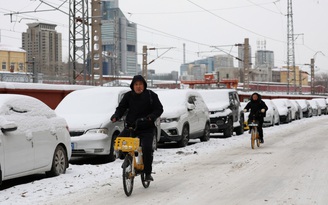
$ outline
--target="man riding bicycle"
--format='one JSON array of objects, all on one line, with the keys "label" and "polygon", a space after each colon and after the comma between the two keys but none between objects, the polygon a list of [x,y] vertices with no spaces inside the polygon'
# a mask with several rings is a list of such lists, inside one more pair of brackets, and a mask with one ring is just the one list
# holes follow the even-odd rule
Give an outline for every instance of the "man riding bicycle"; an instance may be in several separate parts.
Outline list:
[{"label": "man riding bicycle", "polygon": [[127,92],[122,99],[119,104],[111,118],[111,122],[115,122],[121,118],[127,111],[126,118],[126,122],[125,129],[121,132],[120,136],[130,136],[129,127],[134,127],[137,119],[144,118],[146,119],[142,126],[138,126],[134,134],[140,138],[140,142],[142,147],[144,167],[145,179],[147,181],[153,181],[153,177],[151,175],[152,170],[153,154],[153,141],[155,125],[154,123],[157,118],[163,113],[163,107],[156,93],[152,91],[147,89],[147,84],[144,78],[140,75],[134,76],[130,85],[131,91]]},{"label": "man riding bicycle", "polygon": [[251,96],[250,102],[245,106],[244,110],[246,113],[249,109],[250,110],[249,119],[248,118],[248,123],[252,122],[253,120],[258,121],[258,128],[260,143],[264,143],[263,134],[263,130],[262,128],[263,124],[265,115],[266,117],[266,112],[268,109],[268,108],[264,101],[261,100],[261,95],[257,93],[253,93]]}]

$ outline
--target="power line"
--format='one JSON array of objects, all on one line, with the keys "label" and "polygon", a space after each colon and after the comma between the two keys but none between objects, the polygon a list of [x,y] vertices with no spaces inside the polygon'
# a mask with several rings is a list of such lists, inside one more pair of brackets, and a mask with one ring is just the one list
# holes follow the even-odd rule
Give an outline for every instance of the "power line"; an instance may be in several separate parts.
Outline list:
[{"label": "power line", "polygon": [[263,35],[251,30],[239,25],[228,20],[218,15],[203,7],[195,3],[190,0],[186,0],[189,2],[209,13],[218,18],[222,20],[239,28],[245,30],[258,36],[264,37],[265,38],[270,39],[277,42],[284,43],[286,42],[276,39]]}]

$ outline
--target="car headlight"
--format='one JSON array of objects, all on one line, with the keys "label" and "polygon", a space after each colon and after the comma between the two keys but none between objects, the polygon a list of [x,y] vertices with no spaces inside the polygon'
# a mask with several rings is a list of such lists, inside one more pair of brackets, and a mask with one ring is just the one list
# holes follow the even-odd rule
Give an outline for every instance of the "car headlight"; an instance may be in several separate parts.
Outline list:
[{"label": "car headlight", "polygon": [[168,123],[176,121],[177,123],[179,121],[180,117],[175,117],[177,118],[161,118],[161,123]]},{"label": "car headlight", "polygon": [[88,134],[94,134],[98,133],[103,134],[108,134],[108,129],[104,128],[99,128],[101,129],[91,129],[86,132]]}]

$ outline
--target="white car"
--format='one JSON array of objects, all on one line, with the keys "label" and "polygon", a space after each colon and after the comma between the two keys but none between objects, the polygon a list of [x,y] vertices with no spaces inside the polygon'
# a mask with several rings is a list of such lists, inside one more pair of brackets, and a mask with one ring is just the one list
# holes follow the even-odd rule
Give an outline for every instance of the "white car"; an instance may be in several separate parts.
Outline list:
[{"label": "white car", "polygon": [[268,108],[268,110],[266,112],[266,117],[264,117],[264,123],[262,123],[266,126],[270,126],[279,125],[280,123],[280,121],[278,109],[274,103],[269,99],[262,99],[266,104]]},{"label": "white car", "polygon": [[[250,112],[250,110],[249,110],[245,112],[244,113],[244,130],[249,130],[248,121],[249,116]],[[241,106],[241,108],[244,112],[244,109],[248,103],[249,101],[245,102],[240,102]]]},{"label": "white car", "polygon": [[280,99],[271,99],[271,101],[275,104],[277,108],[279,113],[280,123],[288,123],[292,121],[292,113],[291,106],[287,105],[287,99],[282,98]]},{"label": "white car", "polygon": [[23,95],[5,94],[0,94],[0,174],[0,183],[5,180],[43,172],[50,176],[56,176],[60,174],[65,173],[68,166],[71,155],[71,143],[67,125],[65,119],[57,116],[55,112],[45,104],[39,100],[35,98]]},{"label": "white car", "polygon": [[304,117],[303,116],[302,108],[297,102],[295,99],[289,99],[289,101],[293,104],[296,109],[295,119],[298,120]]},{"label": "white car", "polygon": [[310,104],[312,108],[312,115],[315,116],[320,116],[321,114],[321,109],[319,104],[316,100],[312,99],[307,101],[310,103]]},{"label": "white car", "polygon": [[190,139],[198,138],[202,141],[208,141],[210,138],[210,128],[209,111],[203,99],[199,93],[193,90],[154,90],[157,94],[163,106],[164,111],[161,116],[161,135],[160,142],[169,142],[174,141],[178,143],[178,146],[183,147],[187,145]]},{"label": "white car", "polygon": [[110,119],[123,95],[129,90],[127,87],[95,87],[97,88],[92,88],[74,91],[67,95],[58,105],[55,110],[58,115],[64,117],[69,125],[72,145],[72,156],[80,156],[97,155],[102,156],[109,161],[115,161],[115,155],[113,149],[113,143],[115,139],[124,127],[124,122],[122,121],[113,124]]},{"label": "white car", "polygon": [[320,109],[321,109],[321,114],[326,114],[324,115],[328,114],[328,110],[326,102],[327,101],[323,98],[314,98],[311,100],[317,101]]},{"label": "white car", "polygon": [[[96,87],[87,89],[79,90],[72,92],[63,99],[56,108],[55,110],[58,115],[64,117],[69,125],[72,145],[72,156],[97,156],[105,158],[108,161],[114,161],[116,157],[114,150],[114,140],[124,128],[124,120],[122,119],[116,123],[111,122],[110,118],[115,111],[120,101],[125,93],[131,89],[127,87]],[[154,146],[156,146],[160,136],[159,118],[156,122],[157,128],[154,139]]]},{"label": "white car", "polygon": [[302,109],[302,116],[305,117],[312,117],[312,108],[309,102],[307,101],[309,100],[303,99],[296,99],[295,101],[299,104]]}]

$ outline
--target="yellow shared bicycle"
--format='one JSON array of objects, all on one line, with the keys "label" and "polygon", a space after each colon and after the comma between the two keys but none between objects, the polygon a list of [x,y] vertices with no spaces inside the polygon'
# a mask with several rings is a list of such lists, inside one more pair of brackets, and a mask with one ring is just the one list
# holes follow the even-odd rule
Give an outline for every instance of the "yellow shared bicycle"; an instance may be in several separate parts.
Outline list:
[{"label": "yellow shared bicycle", "polygon": [[251,131],[251,148],[254,149],[255,147],[255,143],[256,141],[257,147],[260,147],[260,142],[258,128],[258,121],[255,120],[255,117],[253,117],[253,120],[247,125],[250,127]]},{"label": "yellow shared bicycle", "polygon": [[137,137],[132,137],[132,134],[134,130],[133,128],[129,128],[131,137],[122,137],[118,136],[115,140],[115,142],[114,149],[116,153],[126,153],[122,166],[123,187],[126,195],[129,196],[132,194],[134,182],[134,178],[139,175],[141,176],[141,181],[144,188],[148,188],[150,184],[150,181],[145,180],[145,173],[143,172],[144,168],[142,153],[142,148],[140,145],[140,139]]}]

